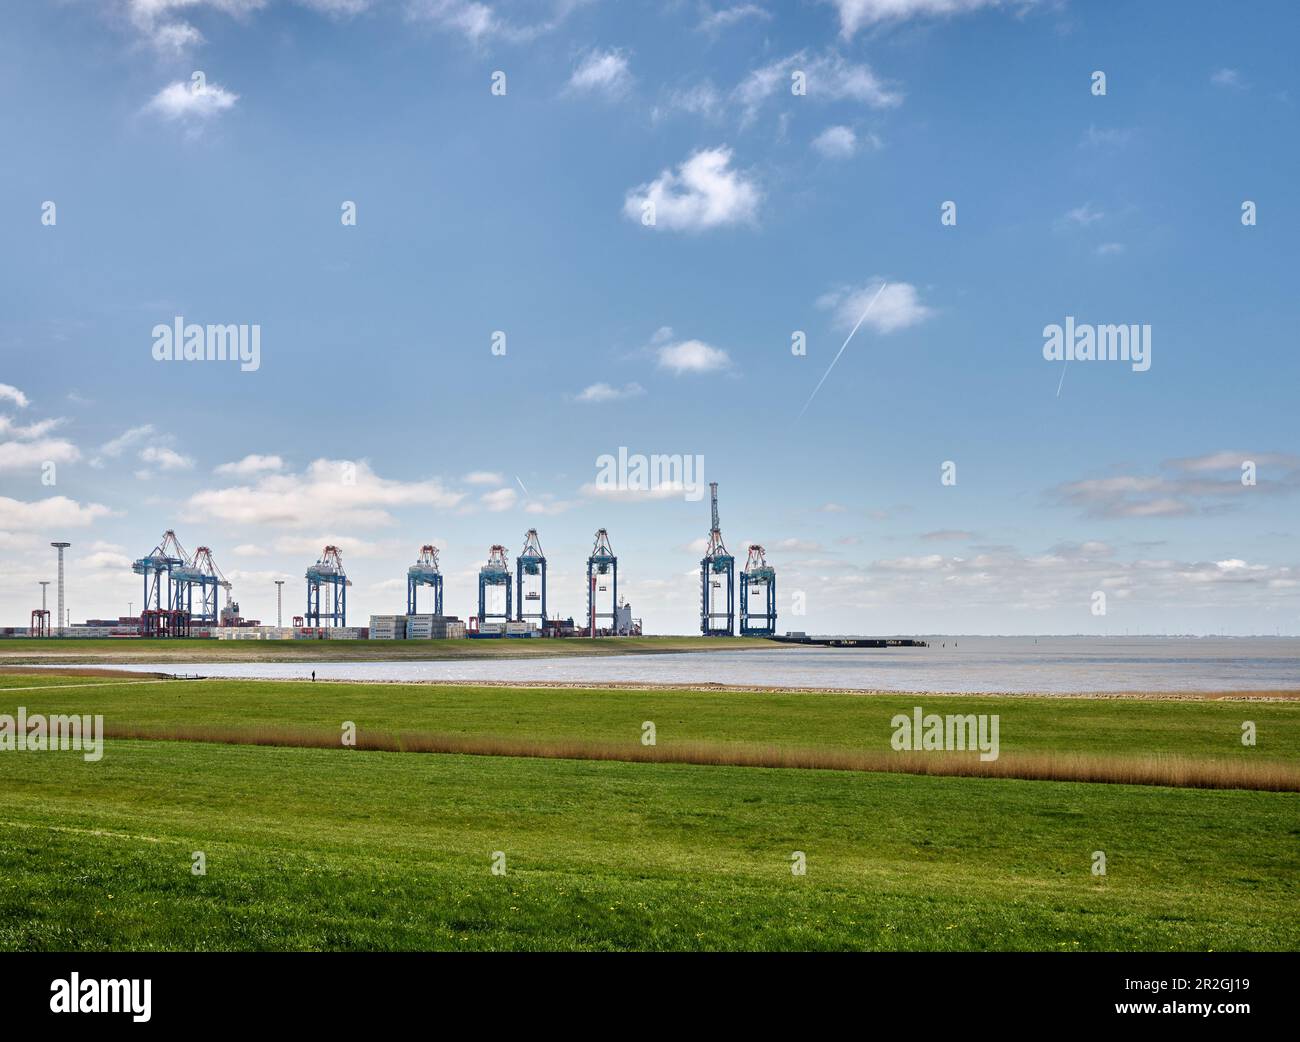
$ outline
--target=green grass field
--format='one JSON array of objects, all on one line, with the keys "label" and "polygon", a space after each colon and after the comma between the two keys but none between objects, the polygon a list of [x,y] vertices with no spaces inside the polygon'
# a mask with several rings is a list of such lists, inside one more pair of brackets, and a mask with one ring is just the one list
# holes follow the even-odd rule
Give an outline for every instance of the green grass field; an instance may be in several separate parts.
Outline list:
[{"label": "green grass field", "polygon": [[[0,754],[0,949],[202,948],[729,949],[1295,949],[1300,942],[1300,794],[821,771],[113,740],[99,764],[71,752]],[[146,683],[76,677],[0,676],[0,712],[90,712],[120,724],[338,727],[343,719],[381,730],[637,741],[643,720],[655,720],[660,744],[697,740],[849,748],[888,739],[888,716],[918,704],[931,711],[998,712],[1004,749],[1234,757],[1260,755],[1294,764],[1300,751],[1300,704],[1283,702],[1165,701],[546,689],[216,681]],[[1259,747],[1240,746],[1243,719],[1257,722]],[[1107,855],[1107,875],[1092,875],[1093,851]],[[793,852],[806,854],[807,875],[791,873]],[[195,850],[206,855],[207,875],[190,872]],[[491,873],[494,851],[505,853],[505,875]]]},{"label": "green grass field", "polygon": [[584,639],[483,639],[391,641],[341,640],[96,639],[0,640],[0,664],[152,663],[294,661],[376,661],[599,656],[603,655],[784,648],[790,646],[759,638],[664,636]]},{"label": "green grass field", "polygon": [[[284,726],[338,731],[343,721],[354,721],[361,732],[422,732],[526,738],[637,742],[645,720],[655,722],[658,743],[711,741],[725,743],[851,749],[886,745],[891,717],[919,705],[928,712],[998,713],[1002,750],[1147,755],[1152,753],[1300,761],[1300,701],[1249,701],[1104,699],[722,691],[492,687],[461,685],[332,683],[214,679],[194,681],[24,675],[0,675],[0,699],[36,712],[101,713],[109,726],[217,725],[249,728]],[[1256,722],[1258,738],[1254,749],[1241,744],[1241,725],[1246,719]]]}]

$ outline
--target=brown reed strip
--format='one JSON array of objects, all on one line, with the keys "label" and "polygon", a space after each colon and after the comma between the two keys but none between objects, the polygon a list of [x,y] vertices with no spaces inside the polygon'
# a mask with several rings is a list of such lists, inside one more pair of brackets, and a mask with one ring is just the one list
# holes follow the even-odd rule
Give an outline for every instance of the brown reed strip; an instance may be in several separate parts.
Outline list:
[{"label": "brown reed strip", "polygon": [[[975,753],[860,751],[709,742],[678,742],[656,746],[575,739],[545,739],[428,733],[358,732],[357,750],[727,766],[902,773],[909,774],[1294,792],[1300,790],[1300,767],[1284,763],[1197,759],[1171,755],[1132,757],[1077,753],[1008,753],[991,762],[982,762]],[[190,725],[161,727],[128,726],[106,727],[105,737],[310,748],[343,748],[339,732],[297,728]]]}]

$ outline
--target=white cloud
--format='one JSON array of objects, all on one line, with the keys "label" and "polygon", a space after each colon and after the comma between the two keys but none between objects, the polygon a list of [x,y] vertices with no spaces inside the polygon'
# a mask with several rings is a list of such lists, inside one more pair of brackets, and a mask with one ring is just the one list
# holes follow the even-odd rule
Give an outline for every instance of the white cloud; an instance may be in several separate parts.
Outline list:
[{"label": "white cloud", "polygon": [[0,470],[18,470],[39,466],[46,462],[60,463],[74,461],[80,458],[80,452],[74,444],[64,439],[44,437],[66,421],[62,418],[49,418],[24,425],[16,425],[9,416],[0,416],[0,435],[11,435],[12,439],[0,442]]},{"label": "white cloud", "polygon": [[531,5],[541,9],[539,20],[524,22],[503,20],[491,6],[478,0],[408,0],[407,8],[410,18],[429,23],[443,30],[459,33],[474,45],[481,45],[494,38],[510,43],[526,43],[559,27],[571,13],[585,4],[588,0],[552,0]]},{"label": "white cloud", "polygon": [[902,282],[886,282],[882,291],[882,280],[878,278],[859,288],[842,287],[823,295],[817,302],[817,306],[834,312],[835,326],[846,331],[851,330],[862,318],[863,324],[885,334],[908,328],[931,317],[934,310],[921,303],[915,286]]},{"label": "white cloud", "polygon": [[517,502],[518,496],[514,488],[508,486],[481,495],[481,501],[486,508],[493,512],[501,512],[513,508]]},{"label": "white cloud", "polygon": [[11,433],[18,438],[26,440],[42,437],[66,422],[65,418],[59,417],[49,418],[24,425],[14,425],[12,419],[6,416],[0,416],[0,434]]},{"label": "white cloud", "polygon": [[630,220],[642,221],[647,203],[653,204],[656,229],[693,232],[730,225],[755,222],[762,194],[754,180],[730,166],[732,155],[731,148],[723,147],[696,151],[674,171],[666,169],[654,180],[630,190],[625,197],[623,212]]},{"label": "white cloud", "polygon": [[461,504],[465,494],[449,491],[437,480],[406,482],[380,478],[365,461],[317,459],[301,474],[265,474],[253,484],[201,491],[191,496],[185,505],[188,518],[244,523],[267,524],[299,527],[318,524],[323,516],[339,524],[387,525],[394,522],[388,508],[420,506],[448,509]]},{"label": "white cloud", "polygon": [[[931,554],[929,555],[913,555],[896,558],[879,560],[875,562],[876,567],[893,571],[911,572],[928,571],[944,567],[949,562],[942,554]],[[957,564],[964,563],[962,558],[953,558],[952,563]]]},{"label": "white cloud", "polygon": [[257,544],[246,544],[236,545],[231,552],[238,557],[249,557],[264,556],[267,551],[261,546]]},{"label": "white cloud", "polygon": [[80,452],[72,443],[63,439],[46,439],[31,441],[8,441],[0,442],[0,471],[22,470],[31,467],[38,467],[46,462],[60,463],[71,462],[80,458]]},{"label": "white cloud", "polygon": [[1095,252],[1098,256],[1110,256],[1122,254],[1127,250],[1125,244],[1118,242],[1108,242],[1097,245]]},{"label": "white cloud", "polygon": [[[270,0],[122,0],[132,25],[158,53],[168,58],[181,58],[204,40],[196,26],[179,18],[180,13],[209,10],[226,14],[241,21],[254,12],[268,6]],[[376,0],[296,0],[297,4],[331,16],[355,15],[369,9]]]},{"label": "white cloud", "polygon": [[83,505],[64,496],[54,496],[41,500],[30,502],[0,497],[0,530],[17,529],[33,529],[50,531],[61,527],[83,527],[114,513],[109,507],[94,503]]},{"label": "white cloud", "polygon": [[461,33],[471,42],[477,44],[489,37],[506,33],[507,29],[496,16],[491,7],[475,0],[413,0],[409,8],[412,17],[428,21],[442,28]]},{"label": "white cloud", "polygon": [[[823,0],[837,8],[841,26],[841,35],[848,40],[860,30],[885,23],[900,23],[914,18],[963,14],[985,8],[1003,6],[1003,0]],[[1031,6],[1035,0],[1019,0],[1018,7]]]},{"label": "white cloud", "polygon": [[834,125],[827,128],[812,141],[813,148],[826,158],[850,158],[857,150],[858,145],[857,136],[851,127],[840,125]]},{"label": "white cloud", "polygon": [[[872,560],[848,546],[833,557],[782,552],[774,562],[789,589],[820,589],[806,626],[810,632],[830,632],[837,619],[854,618],[866,629],[888,626],[910,631],[932,626],[939,632],[1073,632],[1090,627],[1140,631],[1145,618],[1171,619],[1184,610],[1203,611],[1206,629],[1222,619],[1225,610],[1267,607],[1268,616],[1293,617],[1300,604],[1300,567],[1269,563],[1228,543],[1206,561],[1131,559],[1104,543],[1089,540],[1029,553],[1010,546],[972,547],[970,552],[929,552],[958,543],[930,542],[905,555]],[[1109,619],[1087,616],[1087,606],[1095,590],[1106,590],[1111,609]],[[685,596],[678,615],[685,623],[698,592],[698,571],[683,581]],[[648,595],[633,600],[648,615]]]},{"label": "white cloud", "polygon": [[103,444],[99,450],[100,455],[116,458],[124,451],[155,431],[152,424],[146,424],[128,429],[121,435]]},{"label": "white cloud", "polygon": [[559,500],[548,494],[544,494],[538,497],[530,499],[525,508],[526,513],[549,516],[561,514],[578,505],[575,501]]},{"label": "white cloud", "polygon": [[410,5],[412,16],[429,21],[443,28],[459,32],[472,42],[477,43],[488,37],[502,32],[503,28],[492,10],[488,5],[470,0],[419,0]]},{"label": "white cloud", "polygon": [[152,424],[146,424],[130,428],[117,437],[105,443],[99,447],[97,455],[91,458],[89,462],[91,467],[98,469],[104,466],[104,457],[115,459],[119,457],[126,451],[155,433],[155,429]]},{"label": "white cloud", "polygon": [[142,462],[147,463],[160,470],[165,471],[188,469],[193,466],[193,460],[167,447],[149,446],[140,451],[139,458]]},{"label": "white cloud", "polygon": [[1085,203],[1067,211],[1061,220],[1066,223],[1078,226],[1087,226],[1104,218],[1104,213],[1098,210],[1089,203]]},{"label": "white cloud", "polygon": [[651,119],[657,123],[673,112],[678,111],[707,119],[716,119],[723,113],[723,97],[710,79],[692,85],[677,87],[667,91],[663,97],[663,101],[651,110]]},{"label": "white cloud", "polygon": [[392,543],[379,543],[341,534],[325,534],[313,536],[288,536],[277,539],[274,548],[277,553],[309,556],[314,559],[320,556],[325,546],[336,546],[345,557],[373,557],[397,552],[401,549]]},{"label": "white cloud", "polygon": [[1210,78],[1211,83],[1219,87],[1239,89],[1244,86],[1240,75],[1237,70],[1229,68],[1220,68],[1213,73]]},{"label": "white cloud", "polygon": [[26,395],[19,389],[11,385],[0,383],[0,401],[11,401],[21,408],[25,408],[29,405],[30,401]]},{"label": "white cloud", "polygon": [[362,13],[371,7],[374,0],[295,0],[300,4],[327,15],[352,15]]},{"label": "white cloud", "polygon": [[214,469],[214,473],[221,475],[246,476],[268,471],[280,471],[283,467],[283,459],[277,455],[248,454],[239,461],[220,464]]},{"label": "white cloud", "polygon": [[1243,451],[1239,450],[1221,450],[1201,456],[1177,458],[1167,461],[1165,465],[1174,470],[1197,473],[1220,471],[1239,471],[1243,463],[1248,460],[1254,462],[1257,466],[1284,471],[1300,470],[1300,456],[1284,453]]},{"label": "white cloud", "polygon": [[[1050,491],[1049,496],[1060,504],[1079,508],[1087,518],[1152,518],[1214,516],[1230,508],[1237,496],[1274,495],[1293,495],[1300,492],[1300,456],[1281,453],[1255,453],[1224,450],[1201,456],[1163,461],[1160,474],[1118,474],[1063,483]],[[1249,459],[1259,468],[1256,486],[1242,485],[1242,464]]]},{"label": "white cloud", "polygon": [[741,22],[750,19],[765,21],[772,19],[770,12],[753,3],[742,3],[709,12],[703,15],[697,27],[698,31],[714,33],[728,29]]},{"label": "white cloud", "polygon": [[625,384],[621,389],[604,382],[598,382],[587,387],[575,397],[577,401],[588,403],[600,403],[621,400],[642,395],[645,389],[635,382]]},{"label": "white cloud", "polygon": [[574,70],[568,82],[568,92],[600,94],[614,99],[626,93],[632,84],[632,77],[626,52],[617,48],[605,51],[592,50],[585,55]]},{"label": "white cloud", "polygon": [[733,95],[744,107],[747,120],[752,119],[763,102],[775,94],[778,90],[789,89],[792,71],[806,56],[806,52],[801,51],[787,59],[772,63],[751,72],[748,77],[735,88]]},{"label": "white cloud", "polygon": [[124,0],[131,22],[160,52],[169,53],[179,43],[198,43],[202,38],[193,25],[173,18],[177,12],[206,7],[240,17],[264,6],[267,0]]},{"label": "white cloud", "polygon": [[1094,125],[1090,125],[1081,142],[1081,147],[1102,148],[1120,147],[1127,144],[1134,137],[1134,131],[1130,128],[1099,128]]},{"label": "white cloud", "polygon": [[129,569],[132,564],[132,559],[121,553],[105,551],[99,551],[77,558],[73,563],[74,567],[119,571]]},{"label": "white cloud", "polygon": [[688,340],[664,345],[658,349],[658,364],[660,368],[668,369],[675,374],[711,372],[728,368],[731,363],[728,353],[723,349],[715,347],[699,340]]},{"label": "white cloud", "polygon": [[181,57],[204,40],[201,34],[193,25],[182,22],[158,24],[149,34],[150,43],[159,52],[170,57]]},{"label": "white cloud", "polygon": [[[189,49],[202,41],[202,36],[194,25],[173,17],[178,10],[201,7],[203,0],[126,0],[125,6],[132,23],[156,51],[167,57],[180,57]],[[262,0],[225,0],[224,9],[237,15],[259,6]]]},{"label": "white cloud", "polygon": [[821,544],[814,540],[799,539],[791,537],[772,544],[770,548],[778,551],[797,552],[820,552],[824,549]]},{"label": "white cloud", "polygon": [[232,108],[240,96],[214,83],[209,83],[197,90],[190,81],[176,81],[163,88],[146,104],[145,110],[156,114],[167,120],[176,121],[206,120]]},{"label": "white cloud", "polygon": [[623,501],[629,502],[651,500],[681,499],[689,492],[684,483],[668,481],[656,482],[652,487],[640,488],[622,488],[595,482],[583,484],[579,491],[583,496],[616,502]]},{"label": "white cloud", "polygon": [[501,485],[505,483],[506,479],[502,474],[494,472],[480,471],[474,471],[464,476],[463,480],[468,484],[481,485]]},{"label": "white cloud", "polygon": [[820,101],[854,101],[875,109],[893,108],[902,103],[903,93],[883,82],[865,63],[851,63],[835,52],[813,55],[805,49],[752,71],[733,91],[733,97],[742,106],[744,122],[751,121],[765,102],[780,92],[789,92],[793,73],[801,72],[805,74],[807,98]]},{"label": "white cloud", "polygon": [[974,533],[965,530],[947,529],[928,531],[920,535],[920,540],[933,542],[940,541],[968,541],[974,538]]}]

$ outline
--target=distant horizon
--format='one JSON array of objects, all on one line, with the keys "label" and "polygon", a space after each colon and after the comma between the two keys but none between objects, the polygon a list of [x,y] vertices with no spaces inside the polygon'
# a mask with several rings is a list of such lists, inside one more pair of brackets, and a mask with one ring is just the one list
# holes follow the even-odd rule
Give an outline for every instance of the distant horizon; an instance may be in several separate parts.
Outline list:
[{"label": "distant horizon", "polygon": [[[1152,639],[1300,640],[1300,633],[1229,633],[1223,632],[1185,633],[1027,633],[983,632],[943,633],[919,631],[903,632],[829,632],[780,628],[775,636],[781,638],[797,632],[810,638],[849,639],[912,639],[929,641],[952,639],[1047,639],[1132,640]],[[715,639],[696,632],[647,631],[641,635],[648,638],[660,637],[671,638],[695,637],[703,641]],[[372,612],[358,617],[361,621],[352,621],[350,612],[348,628],[367,627],[371,616],[399,614],[403,612]],[[467,619],[465,614],[445,610],[444,615]],[[545,639],[584,640],[583,635],[564,638],[533,638],[540,640]],[[85,626],[88,620],[73,619],[72,626]],[[275,627],[274,621],[258,620],[262,626]],[[287,621],[282,628],[294,628]],[[5,624],[7,628],[21,628],[16,625]],[[57,639],[57,633],[52,633],[50,639]],[[764,637],[756,637],[752,639],[773,639]]]},{"label": "distant horizon", "polygon": [[304,572],[328,544],[342,548],[354,618],[403,610],[406,570],[425,543],[441,549],[447,609],[465,617],[490,545],[504,544],[511,563],[534,525],[550,562],[550,608],[585,615],[585,564],[598,529],[607,529],[632,613],[665,634],[699,631],[699,563],[711,534],[709,483],[719,483],[720,532],[739,570],[754,543],[776,572],[779,631],[1300,632],[1300,444],[1296,421],[1296,170],[1300,145],[1293,47],[1300,19],[1296,6],[1148,5],[827,0],[796,5],[362,0],[118,0],[105,4],[11,4],[0,45],[1,198],[7,201],[0,278],[9,289],[0,329],[0,625],[25,626],[55,568],[48,541],[68,537],[69,603],[84,617],[118,617],[141,592],[131,568],[172,527],[189,553],[207,545],[247,618],[275,619],[275,579],[285,580],[284,619],[305,611]]}]

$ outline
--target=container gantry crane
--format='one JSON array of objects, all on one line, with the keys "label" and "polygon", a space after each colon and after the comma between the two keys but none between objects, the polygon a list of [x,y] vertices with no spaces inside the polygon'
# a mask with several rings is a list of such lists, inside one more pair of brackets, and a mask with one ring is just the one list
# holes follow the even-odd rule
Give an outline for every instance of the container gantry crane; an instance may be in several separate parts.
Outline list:
[{"label": "container gantry crane", "polygon": [[[171,580],[175,584],[174,601],[176,609],[189,613],[191,623],[214,625],[219,623],[218,606],[218,588],[226,589],[228,602],[231,585],[214,561],[211,550],[206,546],[199,546],[189,561],[172,571]],[[199,610],[195,613],[193,605],[195,586],[199,592]]]},{"label": "container gantry crane", "polygon": [[[776,579],[775,570],[766,560],[764,547],[753,543],[749,548],[745,567],[740,576],[740,635],[745,636],[767,637],[775,635],[777,614],[776,603]],[[760,600],[761,611],[757,610],[751,602],[751,596]]]},{"label": "container gantry crane", "polygon": [[711,493],[711,528],[706,552],[701,561],[701,633],[705,636],[733,636],[735,620],[735,560],[727,551],[721,534],[718,505],[718,483],[713,481],[710,485]]},{"label": "container gantry crane", "polygon": [[[327,545],[318,561],[306,570],[307,595],[306,626],[319,627],[323,625],[346,627],[346,590],[351,584],[346,575],[341,556],[341,552],[337,546]],[[325,595],[322,601],[322,588],[325,588]]]},{"label": "container gantry crane", "polygon": [[[499,544],[495,544],[490,547],[488,562],[479,569],[478,609],[477,618],[480,627],[489,620],[511,621],[512,603],[511,580],[505,547]],[[487,590],[488,586],[503,586],[505,590],[505,600],[504,613],[488,613],[487,608]]]},{"label": "container gantry crane", "polygon": [[417,599],[418,588],[423,585],[432,587],[434,596],[433,614],[439,616],[443,615],[443,578],[440,571],[439,552],[433,544],[426,544],[421,547],[417,562],[408,568],[407,599],[407,615],[417,614]]},{"label": "container gantry crane", "polygon": [[143,577],[143,597],[139,628],[140,635],[148,637],[158,637],[188,635],[188,616],[180,603],[180,586],[173,583],[173,571],[185,567],[189,558],[172,530],[168,529],[164,534],[159,544],[147,555],[133,562],[132,570]]},{"label": "container gantry crane", "polygon": [[[597,634],[599,619],[609,618],[611,630],[615,624],[618,599],[618,559],[612,550],[606,528],[601,528],[596,532],[594,547],[587,563],[588,607],[588,620],[589,636],[594,638]],[[609,592],[609,613],[598,611],[599,593]]]},{"label": "container gantry crane", "polygon": [[[516,621],[536,619],[540,628],[546,619],[547,591],[547,561],[541,547],[537,530],[531,527],[526,533],[524,546],[516,561]],[[534,581],[526,584],[533,588],[525,589],[525,576],[534,577]]]}]

